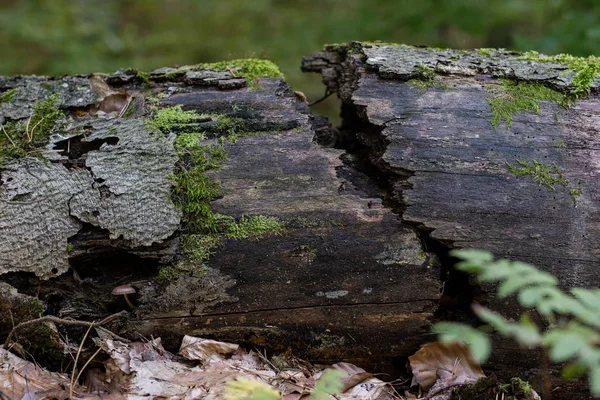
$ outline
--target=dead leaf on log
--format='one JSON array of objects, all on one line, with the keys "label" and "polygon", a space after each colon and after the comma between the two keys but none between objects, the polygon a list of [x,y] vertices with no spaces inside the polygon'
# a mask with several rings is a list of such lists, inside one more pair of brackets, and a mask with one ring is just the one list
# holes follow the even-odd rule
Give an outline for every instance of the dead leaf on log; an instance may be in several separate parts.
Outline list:
[{"label": "dead leaf on log", "polygon": [[208,339],[204,339],[186,335],[183,339],[180,347],[179,354],[190,360],[206,361],[210,359],[222,359],[226,356],[230,356],[236,352],[239,348],[239,345],[235,344],[216,341]]},{"label": "dead leaf on log", "polygon": [[124,114],[130,104],[132,97],[127,91],[121,90],[116,91],[110,88],[110,86],[103,80],[99,74],[92,74],[89,80],[90,88],[91,91],[98,96],[101,100],[98,106],[100,111],[108,114],[116,111],[121,116]]},{"label": "dead leaf on log", "polygon": [[438,380],[442,380],[445,387],[461,384],[472,383],[485,376],[479,364],[470,353],[467,346],[458,342],[447,344],[435,342],[424,346],[412,356],[409,359],[413,375],[413,384],[419,384],[422,389],[426,391],[430,389]]}]

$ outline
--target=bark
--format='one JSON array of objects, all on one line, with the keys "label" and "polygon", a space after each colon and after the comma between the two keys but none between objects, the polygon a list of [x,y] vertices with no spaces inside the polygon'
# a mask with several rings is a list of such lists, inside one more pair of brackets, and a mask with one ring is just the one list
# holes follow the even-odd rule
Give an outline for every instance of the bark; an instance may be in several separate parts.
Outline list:
[{"label": "bark", "polygon": [[[123,299],[109,294],[114,287],[127,282],[137,289],[130,322],[109,327],[121,335],[161,336],[166,347],[176,347],[184,334],[211,337],[275,351],[290,349],[315,361],[330,362],[342,359],[368,366],[389,367],[395,357],[409,356],[425,338],[439,299],[440,271],[421,248],[417,232],[382,203],[382,190],[377,180],[360,171],[361,160],[338,149],[322,147],[313,140],[316,132],[330,132],[325,120],[312,116],[307,105],[281,79],[261,79],[256,89],[233,71],[219,72],[187,67],[180,69],[161,69],[144,76],[125,69],[105,78],[112,90],[134,96],[136,106],[131,116],[101,118],[96,111],[108,105],[90,93],[89,77],[49,78],[17,77],[0,80],[2,90],[18,88],[14,102],[29,104],[52,93],[52,88],[70,87],[59,106],[71,117],[66,127],[54,129],[43,160],[31,157],[5,163],[0,180],[2,243],[0,250],[0,267],[4,280],[22,292],[41,299],[49,315],[86,320],[99,319],[128,307]],[[285,230],[236,240],[220,233],[220,244],[213,249],[203,275],[184,273],[166,282],[158,279],[160,268],[174,265],[184,257],[182,246],[189,228],[170,195],[173,183],[170,178],[180,164],[172,142],[181,133],[204,131],[210,144],[225,134],[215,115],[233,118],[240,135],[235,144],[225,144],[229,159],[218,170],[207,171],[208,176],[222,187],[223,195],[212,202],[212,211],[240,220],[247,214],[274,217],[285,223]],[[174,129],[165,135],[151,129],[149,109],[181,105],[184,110],[213,115],[193,126]],[[29,113],[9,114],[16,108],[9,104],[0,106],[5,119],[27,121]],[[50,87],[40,94],[28,88],[32,87]],[[70,100],[69,93],[76,93],[83,101]],[[11,326],[1,327],[6,334]]]},{"label": "bark", "polygon": [[[559,62],[536,62],[523,55],[500,50],[476,51],[439,50],[396,45],[353,43],[348,45],[330,46],[302,61],[304,71],[320,73],[330,92],[337,92],[342,101],[343,124],[340,133],[324,140],[342,146],[362,149],[379,175],[387,177],[391,188],[390,201],[399,210],[402,221],[415,227],[423,234],[423,243],[438,252],[443,261],[442,270],[447,271],[440,312],[448,318],[468,318],[447,307],[466,306],[474,299],[509,317],[517,318],[522,310],[511,301],[497,300],[489,293],[493,288],[482,291],[471,286],[465,277],[451,272],[451,261],[442,257],[451,248],[477,248],[492,251],[496,256],[529,262],[557,276],[564,287],[595,287],[599,285],[600,176],[598,172],[600,142],[597,124],[600,108],[597,78],[590,84],[591,95],[582,97],[568,108],[551,101],[539,101],[540,110],[521,111],[513,115],[509,125],[502,121],[494,128],[492,121],[494,116],[490,101],[498,94],[501,78],[516,82],[541,83],[562,94],[576,91],[576,72]],[[502,340],[495,346],[491,365],[503,374],[518,374],[520,369],[541,367],[541,355],[534,352],[523,353],[514,342]],[[555,165],[568,185],[547,185],[535,181],[532,176],[514,176],[507,164],[519,166],[518,160],[534,166],[534,160],[554,171]],[[581,195],[569,190],[574,186],[581,188]]]}]

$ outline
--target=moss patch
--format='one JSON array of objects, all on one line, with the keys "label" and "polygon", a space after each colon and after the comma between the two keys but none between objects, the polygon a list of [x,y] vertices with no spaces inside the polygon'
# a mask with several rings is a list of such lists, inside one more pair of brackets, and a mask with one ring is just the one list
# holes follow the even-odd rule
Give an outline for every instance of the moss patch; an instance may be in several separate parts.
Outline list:
[{"label": "moss patch", "polygon": [[566,180],[556,164],[548,165],[535,160],[533,160],[531,164],[520,160],[516,160],[518,166],[512,165],[510,163],[506,163],[510,171],[514,176],[519,177],[530,176],[537,183],[541,186],[543,185],[554,191],[557,185],[562,186],[569,194],[574,199],[582,195],[582,191],[580,183],[573,185]]},{"label": "moss patch", "polygon": [[572,82],[573,87],[570,92],[570,100],[575,100],[583,96],[589,95],[593,81],[600,76],[600,58],[594,56],[590,56],[586,58],[582,57],[577,57],[567,54],[560,54],[552,56],[546,56],[534,51],[529,51],[517,59],[545,63],[554,63],[566,65],[575,75]]},{"label": "moss patch", "polygon": [[17,90],[14,88],[6,91],[0,95],[0,103],[2,103],[9,102],[13,100],[17,93]]},{"label": "moss patch", "polygon": [[281,231],[285,228],[285,224],[278,219],[273,217],[263,216],[248,216],[244,215],[236,222],[228,224],[226,230],[225,234],[228,238],[235,239],[246,239],[250,237],[256,237],[262,233],[275,232]]},{"label": "moss patch", "polygon": [[58,99],[58,95],[55,94],[45,99],[37,102],[29,119],[25,122],[9,122],[0,126],[0,165],[5,161],[9,159],[21,158],[33,154],[35,150],[45,145],[48,141],[50,133],[56,124],[64,115],[57,107]]},{"label": "moss patch", "polygon": [[[234,217],[212,212],[211,202],[223,194],[220,185],[206,174],[209,170],[216,170],[227,160],[228,154],[226,147],[232,145],[238,137],[232,125],[232,118],[225,116],[198,114],[193,111],[183,111],[179,105],[160,109],[154,111],[153,119],[148,122],[149,127],[166,134],[177,133],[174,145],[180,159],[177,172],[173,177],[173,201],[181,208],[184,235],[182,245],[183,259],[172,265],[160,269],[158,279],[164,283],[171,282],[183,273],[199,278],[206,273],[208,260],[213,250],[225,239],[241,240],[259,236],[269,232],[278,232],[284,229],[284,224],[275,218],[263,216],[242,216],[238,221]],[[218,125],[221,136],[211,141],[207,140],[207,134],[202,129],[201,121]]]},{"label": "moss patch", "polygon": [[233,73],[237,76],[244,77],[248,82],[249,89],[256,89],[261,88],[257,81],[261,78],[284,78],[284,76],[276,65],[272,61],[250,58],[248,59],[241,59],[212,63],[208,63],[200,65],[201,68],[219,71],[229,71]]},{"label": "moss patch", "polygon": [[492,110],[492,117],[491,122],[495,129],[500,123],[503,118],[508,129],[512,121],[512,116],[521,111],[532,111],[540,114],[540,101],[548,101],[562,104],[565,99],[565,95],[558,92],[538,83],[515,82],[510,80],[502,80],[501,87],[494,87],[489,89],[490,93],[494,96],[486,99]]},{"label": "moss patch", "polygon": [[440,87],[445,90],[449,87],[444,83],[437,79],[434,69],[430,67],[420,65],[417,67],[418,77],[407,81],[407,83],[419,89],[420,93],[422,93],[429,89],[436,87]]}]

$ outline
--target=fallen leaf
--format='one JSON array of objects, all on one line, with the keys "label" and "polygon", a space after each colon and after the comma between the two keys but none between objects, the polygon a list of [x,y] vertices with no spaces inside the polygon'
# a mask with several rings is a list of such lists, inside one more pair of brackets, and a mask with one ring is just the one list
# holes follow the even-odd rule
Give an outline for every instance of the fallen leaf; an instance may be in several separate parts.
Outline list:
[{"label": "fallen leaf", "polygon": [[212,359],[222,359],[226,356],[232,355],[239,349],[239,345],[235,344],[217,341],[208,339],[204,339],[186,335],[183,339],[180,347],[179,354],[185,358],[191,360],[206,361]]},{"label": "fallen leaf", "polygon": [[419,384],[422,389],[426,391],[430,389],[438,380],[442,380],[446,386],[476,382],[480,378],[485,376],[479,364],[470,353],[468,347],[462,343],[456,342],[448,344],[444,344],[439,342],[434,342],[424,346],[412,356],[409,359],[413,375],[413,384]]},{"label": "fallen leaf", "polygon": [[116,112],[121,116],[124,114],[126,109],[130,104],[132,97],[127,91],[121,90],[113,90],[102,78],[100,74],[92,74],[89,80],[90,89],[100,100],[98,107],[100,111],[108,114]]}]

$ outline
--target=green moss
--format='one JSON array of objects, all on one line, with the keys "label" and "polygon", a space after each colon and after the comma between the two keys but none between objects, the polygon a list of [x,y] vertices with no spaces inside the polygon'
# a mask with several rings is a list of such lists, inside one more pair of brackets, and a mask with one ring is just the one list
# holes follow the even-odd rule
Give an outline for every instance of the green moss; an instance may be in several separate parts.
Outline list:
[{"label": "green moss", "polygon": [[32,153],[47,143],[49,138],[50,133],[58,121],[64,114],[57,107],[58,99],[58,95],[55,94],[45,99],[38,101],[34,106],[31,116],[26,122],[10,122],[0,126],[0,164],[9,159],[21,158]]},{"label": "green moss", "polygon": [[570,91],[570,100],[574,101],[583,96],[589,95],[593,81],[600,76],[600,58],[594,56],[590,56],[586,58],[582,57],[577,57],[567,54],[560,54],[552,56],[546,56],[534,51],[524,53],[518,60],[524,60],[545,63],[554,63],[566,65],[575,75],[572,82],[573,87]]},{"label": "green moss", "polygon": [[243,77],[248,81],[249,89],[256,89],[261,88],[257,81],[262,78],[284,78],[284,76],[276,65],[272,61],[249,58],[212,63],[202,64],[201,67],[207,69],[218,71],[231,71],[237,76]]},{"label": "green moss", "polygon": [[565,187],[569,186],[567,182],[556,164],[550,165],[541,163],[536,160],[533,160],[531,165],[526,162],[519,160],[515,160],[520,167],[514,166],[508,163],[506,163],[511,173],[516,177],[531,176],[535,182],[540,185],[544,185],[554,191],[557,184]]},{"label": "green moss", "polygon": [[513,377],[515,378],[511,378],[510,383],[498,386],[509,395],[505,399],[507,400],[533,400],[534,398],[531,385],[528,382],[524,381],[517,377]]},{"label": "green moss", "polygon": [[17,93],[17,90],[14,88],[6,91],[0,95],[0,103],[2,103],[9,102],[13,100]]},{"label": "green moss", "polygon": [[142,71],[138,70],[136,70],[137,75],[138,77],[142,82],[145,86],[151,86],[152,84],[151,80],[148,75],[148,74]]},{"label": "green moss", "polygon": [[439,87],[445,90],[449,89],[447,85],[436,78],[435,70],[433,68],[421,65],[417,67],[417,72],[418,76],[414,79],[408,80],[407,83],[417,88],[422,93],[429,89],[436,87]]},{"label": "green moss", "polygon": [[494,87],[489,89],[490,93],[494,96],[486,99],[492,110],[492,117],[491,122],[495,129],[503,118],[508,129],[512,121],[512,116],[521,111],[533,111],[540,114],[540,101],[549,101],[561,104],[566,96],[539,83],[527,83],[523,82],[519,83],[512,81],[503,79],[500,87]]},{"label": "green moss", "polygon": [[476,52],[483,56],[492,57],[494,52],[497,50],[493,48],[480,48],[475,50],[477,51]]},{"label": "green moss", "polygon": [[181,271],[175,267],[173,266],[164,266],[159,269],[157,278],[158,282],[165,284],[166,284],[177,279],[181,273]]},{"label": "green moss", "polygon": [[[177,171],[173,176],[173,188],[172,197],[174,202],[182,211],[182,228],[184,232],[182,246],[183,259],[172,265],[161,268],[158,274],[158,280],[164,283],[169,283],[183,273],[190,274],[196,277],[204,276],[207,262],[214,248],[218,246],[224,238],[235,239],[244,239],[258,236],[263,233],[280,231],[283,227],[283,223],[273,218],[261,216],[244,216],[237,222],[233,217],[212,212],[211,207],[212,201],[220,196],[222,191],[220,185],[206,174],[207,171],[218,169],[227,160],[228,154],[225,147],[235,142],[237,135],[233,126],[234,122],[232,118],[227,116],[198,114],[193,111],[183,111],[181,106],[177,106],[154,110],[153,117],[148,123],[149,127],[165,134],[174,132],[178,134],[174,142],[174,146],[180,158]],[[226,130],[225,134],[212,143],[206,145],[207,136],[200,128],[199,120],[205,123],[212,121],[219,130]]]},{"label": "green moss", "polygon": [[181,126],[192,124],[206,116],[200,115],[193,111],[183,111],[181,105],[163,108],[157,111],[148,122],[149,127],[162,131],[164,133],[169,133],[175,128],[181,128]]},{"label": "green moss", "polygon": [[185,148],[191,148],[199,145],[200,141],[206,140],[206,135],[203,133],[183,133],[178,135],[174,143],[176,147]]},{"label": "green moss", "polygon": [[238,222],[227,225],[225,234],[228,238],[240,240],[241,239],[246,239],[250,237],[255,237],[261,234],[271,232],[276,233],[285,229],[285,224],[278,219],[273,217],[264,216],[260,215],[256,216],[251,216],[243,215]]},{"label": "green moss", "polygon": [[564,150],[568,148],[566,141],[565,142],[564,138],[559,138],[555,144],[552,147]]},{"label": "green moss", "polygon": [[66,252],[69,253],[73,251],[73,245],[71,243],[67,243],[66,248]]},{"label": "green moss", "polygon": [[519,177],[530,176],[537,184],[545,186],[552,190],[555,190],[556,184],[562,186],[574,200],[578,197],[582,195],[582,190],[580,181],[577,185],[570,184],[564,177],[562,173],[556,164],[548,165],[535,160],[533,160],[531,164],[520,160],[516,160],[518,166],[514,166],[508,163],[506,163],[510,171],[514,176]]},{"label": "green moss", "polygon": [[183,245],[183,250],[184,254],[195,260],[202,261],[208,260],[212,254],[212,250],[221,243],[221,237],[218,235],[190,234],[184,238]]}]

